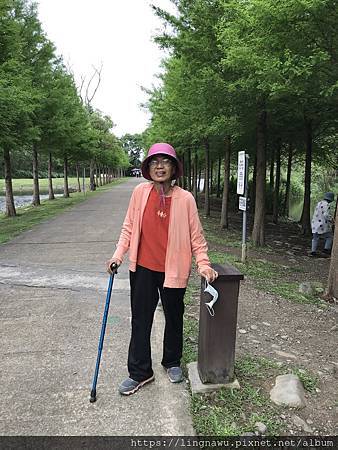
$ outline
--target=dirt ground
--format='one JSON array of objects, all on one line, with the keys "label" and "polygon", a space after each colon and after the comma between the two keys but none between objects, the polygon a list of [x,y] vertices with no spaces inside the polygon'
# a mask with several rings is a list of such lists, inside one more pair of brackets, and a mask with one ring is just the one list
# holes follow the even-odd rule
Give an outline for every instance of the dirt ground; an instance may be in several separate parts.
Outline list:
[{"label": "dirt ground", "polygon": [[[258,290],[248,276],[241,284],[240,291],[236,351],[237,355],[263,356],[279,363],[283,373],[287,373],[290,368],[304,369],[319,380],[314,392],[306,393],[306,407],[300,410],[286,409],[281,418],[285,423],[285,433],[292,435],[337,435],[337,421],[338,405],[337,401],[338,383],[337,326],[338,306],[336,302],[331,304],[323,301],[317,305],[295,303],[275,295],[271,295]],[[300,283],[305,281],[322,283],[326,287],[330,258],[325,257],[315,258],[309,256],[311,237],[302,237],[296,223],[289,222],[276,225],[267,222],[266,231],[266,247],[260,251],[249,249],[247,257],[262,259],[288,267],[301,269],[291,274],[292,280]],[[240,215],[236,214],[231,220],[230,232],[238,231],[242,225]],[[268,391],[274,386],[275,376],[265,382],[265,387]],[[232,247],[222,249],[230,253],[240,255],[240,249]],[[209,250],[220,250],[220,246],[209,241]],[[296,417],[304,420],[303,426]]]}]

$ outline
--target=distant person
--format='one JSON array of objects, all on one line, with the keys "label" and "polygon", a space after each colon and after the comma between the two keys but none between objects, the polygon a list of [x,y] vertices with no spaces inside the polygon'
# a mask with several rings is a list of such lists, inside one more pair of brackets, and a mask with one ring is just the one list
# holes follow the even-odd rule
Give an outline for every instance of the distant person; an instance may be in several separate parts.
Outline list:
[{"label": "distant person", "polygon": [[141,167],[143,176],[148,182],[138,184],[132,194],[115,253],[107,263],[107,269],[111,272],[110,265],[115,262],[119,267],[125,254],[129,249],[131,295],[132,329],[128,357],[128,365],[129,377],[120,384],[119,391],[122,395],[130,395],[146,384],[154,380],[154,373],[152,367],[150,338],[153,319],[160,295],[165,318],[162,365],[166,371],[170,381],[175,384],[184,380],[180,364],[183,346],[183,329],[184,297],[191,269],[192,255],[196,260],[199,274],[211,283],[217,278],[218,274],[211,266],[207,253],[207,245],[199,218],[195,201],[192,194],[175,185],[173,181],[183,175],[183,168],[173,147],[166,143],[156,143],[150,149]]},{"label": "distant person", "polygon": [[319,240],[321,237],[325,240],[323,253],[330,255],[332,247],[333,239],[333,233],[332,229],[333,223],[333,215],[330,208],[331,204],[334,199],[334,195],[331,191],[324,194],[323,200],[317,203],[313,216],[312,221],[312,232],[313,234],[311,252],[311,256],[315,257],[319,255],[317,251]]}]

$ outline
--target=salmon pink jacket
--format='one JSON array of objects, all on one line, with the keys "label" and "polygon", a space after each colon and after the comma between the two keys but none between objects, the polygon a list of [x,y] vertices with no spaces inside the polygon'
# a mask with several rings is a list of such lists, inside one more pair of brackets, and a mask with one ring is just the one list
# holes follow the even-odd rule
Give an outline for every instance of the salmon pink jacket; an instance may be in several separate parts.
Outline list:
[{"label": "salmon pink jacket", "polygon": [[[173,189],[171,203],[166,256],[165,263],[165,274],[164,287],[173,288],[184,288],[187,286],[192,264],[192,257],[194,255],[199,271],[211,266],[207,253],[207,245],[199,218],[198,212],[194,198],[191,193],[176,186]],[[146,182],[138,185],[133,191],[117,245],[113,257],[123,261],[124,254],[129,250],[130,271],[136,272],[138,249],[140,240],[143,215],[150,192],[153,187],[153,183]]]}]

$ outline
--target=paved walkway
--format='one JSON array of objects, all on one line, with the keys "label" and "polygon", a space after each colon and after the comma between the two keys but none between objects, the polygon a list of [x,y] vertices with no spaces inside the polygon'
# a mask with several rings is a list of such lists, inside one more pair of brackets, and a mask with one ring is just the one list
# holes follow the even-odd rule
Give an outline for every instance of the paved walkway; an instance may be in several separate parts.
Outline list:
[{"label": "paved walkway", "polygon": [[23,234],[9,243],[0,246],[0,311],[1,369],[0,435],[194,435],[189,414],[189,395],[185,383],[174,385],[169,382],[160,364],[162,347],[163,316],[161,311],[157,311],[152,336],[153,364],[156,380],[133,396],[123,397],[118,394],[117,385],[127,375],[126,362],[130,331],[128,264],[124,263],[115,280],[98,385],[98,398],[94,405],[88,401],[97,352],[97,348],[108,279],[103,263],[113,254],[132,189],[141,180],[133,179],[96,196]]}]

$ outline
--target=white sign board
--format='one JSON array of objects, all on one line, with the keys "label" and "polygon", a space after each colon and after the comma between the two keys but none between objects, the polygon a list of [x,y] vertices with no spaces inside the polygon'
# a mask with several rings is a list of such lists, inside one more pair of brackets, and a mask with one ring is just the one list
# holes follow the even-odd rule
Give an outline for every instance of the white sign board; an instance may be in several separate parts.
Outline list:
[{"label": "white sign board", "polygon": [[242,152],[238,152],[238,164],[237,185],[237,194],[242,195],[244,194],[245,186],[245,151],[240,151]]},{"label": "white sign board", "polygon": [[246,211],[246,198],[241,196],[239,198],[239,209],[243,211]]}]

